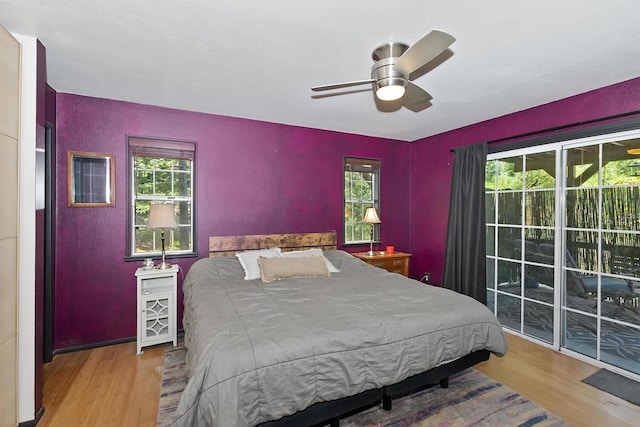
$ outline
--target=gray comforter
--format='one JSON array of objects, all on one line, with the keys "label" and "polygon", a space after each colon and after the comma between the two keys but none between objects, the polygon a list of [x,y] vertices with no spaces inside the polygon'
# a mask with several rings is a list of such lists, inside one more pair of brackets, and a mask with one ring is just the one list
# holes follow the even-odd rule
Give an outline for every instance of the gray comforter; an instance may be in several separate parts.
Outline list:
[{"label": "gray comforter", "polygon": [[203,259],[193,265],[184,282],[185,308],[184,323],[189,381],[177,409],[174,426],[246,426],[277,419],[304,409],[317,402],[332,400],[391,384],[477,350],[486,349],[501,356],[506,350],[506,343],[500,323],[486,307],[470,298],[442,288],[430,286],[368,265],[342,251],[326,251],[325,255],[341,271],[328,278],[292,279],[267,284],[260,281],[244,281],[242,268],[236,257]]}]

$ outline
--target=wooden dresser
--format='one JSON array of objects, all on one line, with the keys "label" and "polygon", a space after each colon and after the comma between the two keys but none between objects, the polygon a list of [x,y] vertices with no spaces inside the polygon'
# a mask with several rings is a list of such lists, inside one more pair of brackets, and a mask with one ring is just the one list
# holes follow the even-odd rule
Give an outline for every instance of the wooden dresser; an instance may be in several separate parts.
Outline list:
[{"label": "wooden dresser", "polygon": [[399,252],[394,252],[393,254],[389,254],[377,252],[371,256],[364,252],[359,252],[357,253],[352,253],[352,255],[364,261],[369,264],[386,270],[390,272],[398,273],[408,277],[409,271],[409,262],[411,254]]}]

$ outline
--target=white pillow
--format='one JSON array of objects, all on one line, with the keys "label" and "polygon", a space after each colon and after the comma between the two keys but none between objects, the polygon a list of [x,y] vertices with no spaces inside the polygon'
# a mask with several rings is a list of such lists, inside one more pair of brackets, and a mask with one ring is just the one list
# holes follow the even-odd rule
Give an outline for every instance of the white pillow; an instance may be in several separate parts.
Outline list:
[{"label": "white pillow", "polygon": [[234,254],[239,260],[245,272],[245,280],[253,280],[260,279],[260,269],[257,261],[258,257],[272,258],[273,257],[282,257],[280,248],[274,247],[274,248],[255,250],[250,250]]},{"label": "white pillow", "polygon": [[336,273],[341,271],[335,267],[324,255],[322,248],[310,248],[312,249],[295,251],[282,252],[282,256],[287,257],[294,258],[314,256],[322,256],[329,272]]}]

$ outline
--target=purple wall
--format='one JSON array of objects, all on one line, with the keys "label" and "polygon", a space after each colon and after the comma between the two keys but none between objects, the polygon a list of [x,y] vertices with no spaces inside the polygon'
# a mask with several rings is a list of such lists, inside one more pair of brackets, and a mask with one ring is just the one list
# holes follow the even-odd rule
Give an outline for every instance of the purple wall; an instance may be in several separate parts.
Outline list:
[{"label": "purple wall", "polygon": [[[426,271],[431,272],[433,283],[440,283],[444,259],[452,157],[450,148],[640,109],[640,78],[410,143],[233,118],[64,94],[57,94],[56,187],[55,342],[55,349],[135,337],[135,270],[141,263],[125,261],[127,187],[126,134],[197,141],[196,173],[197,239],[199,257],[207,257],[208,236],[338,230],[339,245],[342,241],[342,159],[344,155],[382,158],[382,246],[393,243],[399,251],[412,251],[411,277],[419,277]],[[69,150],[105,152],[116,155],[116,208],[67,208],[67,154]],[[176,262],[186,271],[196,259],[181,259]],[[179,318],[183,315],[180,293]]]},{"label": "purple wall", "polygon": [[[393,244],[400,251],[410,251],[409,213],[410,143],[325,131],[58,93],[56,131],[56,239],[54,348],[58,349],[133,337],[136,333],[136,302],[134,273],[140,262],[123,262],[126,251],[127,162],[126,135],[134,135],[197,141],[196,166],[196,224],[198,257],[207,257],[209,235],[257,234],[291,232],[338,231],[339,247],[342,241],[342,161],[345,154],[382,159],[382,245]],[[116,172],[116,206],[100,208],[67,208],[67,154],[69,150],[101,152],[115,154]],[[186,272],[196,259],[181,259],[175,261]],[[178,295],[180,320],[182,316],[182,293]]]},{"label": "purple wall", "polygon": [[538,130],[640,110],[640,78],[624,82],[519,112],[497,118],[417,141],[411,144],[411,248],[413,255],[411,268],[412,276],[419,277],[425,272],[431,272],[433,283],[440,284],[444,262],[451,176],[451,168],[453,157],[450,148],[513,136]]}]

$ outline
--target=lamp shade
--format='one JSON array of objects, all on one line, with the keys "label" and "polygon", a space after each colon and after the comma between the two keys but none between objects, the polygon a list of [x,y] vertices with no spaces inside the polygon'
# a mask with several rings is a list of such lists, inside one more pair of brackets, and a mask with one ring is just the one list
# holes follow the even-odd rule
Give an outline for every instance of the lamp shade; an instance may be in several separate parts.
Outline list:
[{"label": "lamp shade", "polygon": [[372,207],[373,208],[367,208],[365,214],[363,221],[364,223],[377,224],[381,223],[381,221],[377,213],[376,209]]},{"label": "lamp shade", "polygon": [[175,218],[174,204],[150,204],[149,218],[146,227],[149,228],[159,229],[168,228],[175,228],[179,226]]}]

